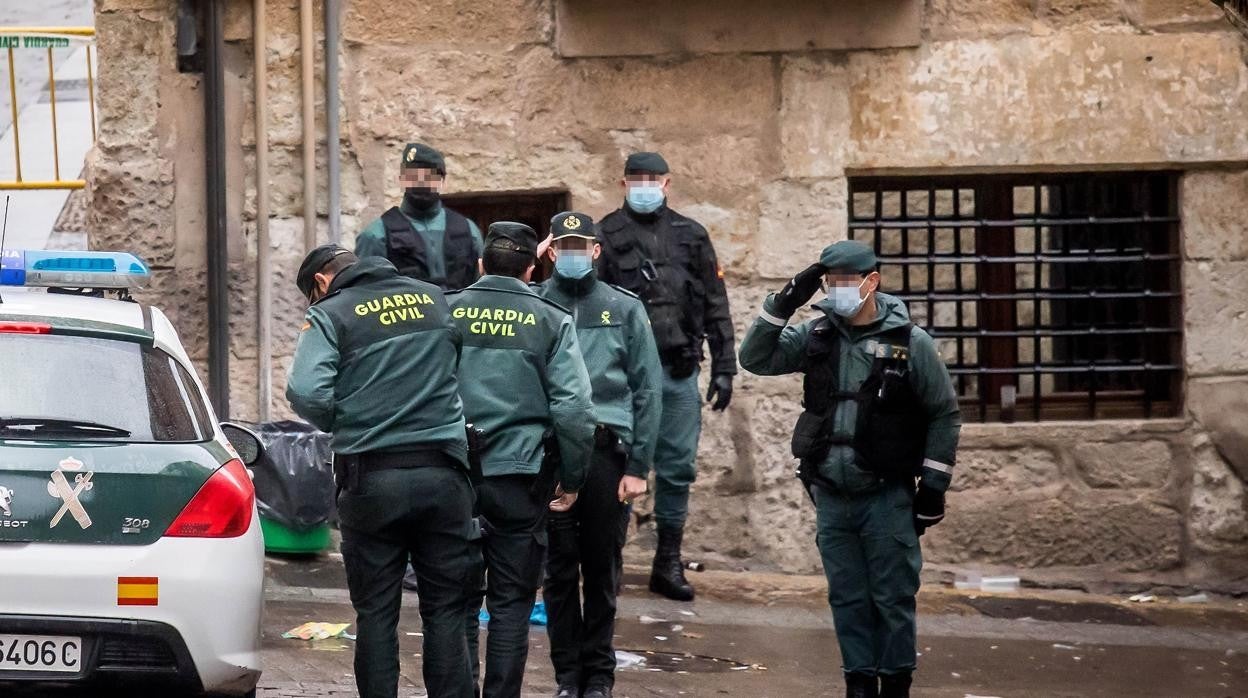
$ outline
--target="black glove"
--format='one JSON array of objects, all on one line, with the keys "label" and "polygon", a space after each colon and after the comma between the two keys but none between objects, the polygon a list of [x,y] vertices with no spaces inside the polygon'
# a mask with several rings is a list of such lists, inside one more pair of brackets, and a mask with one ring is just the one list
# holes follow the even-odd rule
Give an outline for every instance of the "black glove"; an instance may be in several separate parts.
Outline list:
[{"label": "black glove", "polygon": [[913,506],[914,514],[914,525],[917,534],[921,536],[927,528],[936,525],[943,520],[945,513],[945,494],[941,492],[920,484],[915,497]]},{"label": "black glove", "polygon": [[795,275],[775,297],[775,309],[779,317],[788,318],[811,299],[819,289],[820,283],[828,270],[820,264],[816,263]]},{"label": "black glove", "polygon": [[733,374],[722,373],[713,375],[707,394],[706,399],[709,403],[714,398],[713,411],[721,411],[727,408],[731,400],[733,389]]}]

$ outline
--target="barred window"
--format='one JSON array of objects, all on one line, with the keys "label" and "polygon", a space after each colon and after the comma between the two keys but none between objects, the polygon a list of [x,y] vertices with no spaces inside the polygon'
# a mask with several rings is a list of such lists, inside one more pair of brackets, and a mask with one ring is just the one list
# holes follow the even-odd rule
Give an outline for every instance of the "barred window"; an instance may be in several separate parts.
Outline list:
[{"label": "barred window", "polygon": [[882,263],[882,289],[907,301],[913,322],[932,333],[954,379],[966,420],[993,421],[1160,417],[1177,415],[1180,406],[1182,323],[1176,174],[1171,172],[1035,174],[1002,176],[864,177],[850,179],[849,236],[873,244]]}]

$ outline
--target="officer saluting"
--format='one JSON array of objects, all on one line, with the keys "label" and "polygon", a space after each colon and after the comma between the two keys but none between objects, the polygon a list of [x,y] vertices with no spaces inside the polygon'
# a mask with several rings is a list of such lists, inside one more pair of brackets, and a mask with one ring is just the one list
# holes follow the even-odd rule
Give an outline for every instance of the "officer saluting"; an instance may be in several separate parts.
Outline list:
[{"label": "officer saluting", "polygon": [[480,568],[466,460],[465,425],[454,371],[460,342],[444,297],[437,287],[401,276],[388,261],[378,258],[360,259],[344,248],[325,244],[308,254],[297,273],[297,286],[311,303],[290,370],[286,395],[297,414],[332,435],[343,553],[351,599],[357,614],[356,681],[362,698],[396,697],[399,674],[397,627],[401,602],[401,581],[409,555],[415,561],[424,634],[423,675],[429,695],[466,697],[474,695],[462,618],[467,597],[463,582]]},{"label": "officer saluting", "polygon": [[[874,252],[861,242],[843,241],[825,248],[819,261],[796,275],[780,293],[769,296],[739,349],[742,368],[762,376],[804,372],[803,412],[793,433],[793,454],[800,459],[800,475],[816,507],[818,545],[829,586],[829,601],[841,650],[848,697],[907,697],[916,660],[915,603],[922,561],[917,536],[944,517],[944,494],[950,483],[960,428],[959,408],[950,377],[929,335],[911,324],[903,301],[877,291],[881,280]],[[827,281],[829,295],[814,306],[822,315],[796,326],[785,327],[789,317]]]},{"label": "officer saluting", "polygon": [[[633,295],[597,280],[593,266],[601,251],[596,239],[593,220],[582,213],[564,212],[552,219],[554,275],[540,286],[541,295],[571,309],[593,388],[594,411],[598,424],[593,456],[585,485],[571,511],[552,513],[548,527],[550,539],[544,599],[547,605],[551,657],[558,685],[557,698],[611,698],[616,660],[612,642],[627,525],[628,502],[646,492],[646,478],[651,465],[661,417],[662,369],[643,304]],[[582,613],[580,580],[584,582]]]},{"label": "officer saluting", "polygon": [[696,478],[695,462],[701,426],[701,402],[697,385],[704,338],[710,345],[712,378],[706,400],[714,400],[712,410],[724,410],[730,402],[736,369],[732,324],[724,283],[710,238],[703,226],[665,206],[671,180],[667,164],[659,154],[646,152],[630,154],[625,163],[625,205],[602,219],[599,278],[637,294],[646,305],[663,367],[662,421],[665,426],[659,436],[655,457],[655,514],[659,538],[650,581],[650,590],[676,600],[692,600],[695,592],[684,576],[681,552],[683,530],[688,511],[689,488]]},{"label": "officer saluting", "polygon": [[434,284],[444,289],[457,289],[467,287],[478,278],[482,242],[480,231],[472,221],[442,205],[440,194],[446,180],[446,165],[442,153],[422,143],[409,143],[402,151],[399,180],[404,188],[404,196],[400,205],[389,209],[365,228],[356,238],[356,253],[359,257],[374,256],[386,257],[405,275]]},{"label": "officer saluting", "polygon": [[[483,694],[487,698],[519,698],[528,651],[529,622],[546,553],[546,521],[548,508],[565,511],[573,505],[584,482],[595,432],[591,387],[572,320],[565,309],[538,296],[527,284],[535,264],[539,244],[535,230],[521,223],[497,222],[489,226],[483,256],[485,276],[466,289],[448,294],[454,321],[463,334],[464,345],[458,373],[466,418],[485,433],[481,462],[484,478],[476,503],[488,529],[484,541],[487,577],[486,604],[490,615]],[[470,660],[476,669],[479,598],[469,608],[468,629]],[[558,458],[558,472],[550,472],[546,458]]]}]

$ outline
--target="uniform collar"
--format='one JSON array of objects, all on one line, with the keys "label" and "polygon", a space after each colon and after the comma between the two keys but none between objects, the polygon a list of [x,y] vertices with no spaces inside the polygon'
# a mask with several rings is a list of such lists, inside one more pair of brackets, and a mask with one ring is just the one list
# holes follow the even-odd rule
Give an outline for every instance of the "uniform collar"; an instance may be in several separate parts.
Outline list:
[{"label": "uniform collar", "polygon": [[663,216],[668,211],[666,200],[654,211],[650,213],[643,213],[633,210],[626,200],[621,209],[626,215],[635,221],[640,223],[649,224],[653,223]]},{"label": "uniform collar", "polygon": [[483,276],[468,288],[514,291],[520,291],[532,293],[532,289],[523,281],[517,278],[506,276],[488,274]]},{"label": "uniform collar", "polygon": [[424,222],[431,221],[443,212],[443,205],[440,200],[432,207],[427,211],[419,211],[410,206],[405,197],[399,205],[400,211],[408,218]]},{"label": "uniform collar", "polygon": [[365,257],[338,273],[331,282],[327,292],[327,296],[341,289],[382,279],[399,276],[396,268],[386,259],[379,257]]},{"label": "uniform collar", "polygon": [[587,294],[594,286],[597,282],[597,274],[596,269],[591,269],[589,273],[578,279],[574,279],[562,276],[555,272],[552,276],[553,282],[560,291],[571,296],[581,296]]}]

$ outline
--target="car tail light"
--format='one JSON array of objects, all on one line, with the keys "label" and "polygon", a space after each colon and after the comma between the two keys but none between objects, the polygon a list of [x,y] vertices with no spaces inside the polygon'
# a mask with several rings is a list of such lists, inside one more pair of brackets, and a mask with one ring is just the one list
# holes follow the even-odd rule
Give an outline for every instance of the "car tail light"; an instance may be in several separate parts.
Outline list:
[{"label": "car tail light", "polygon": [[29,322],[0,321],[0,333],[29,334],[49,334],[52,328],[50,324],[43,323]]},{"label": "car tail light", "polygon": [[165,536],[178,537],[227,538],[240,536],[249,529],[254,508],[255,492],[249,473],[241,461],[234,458],[213,473],[165,532]]}]

